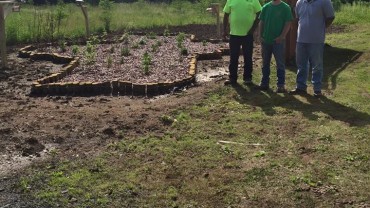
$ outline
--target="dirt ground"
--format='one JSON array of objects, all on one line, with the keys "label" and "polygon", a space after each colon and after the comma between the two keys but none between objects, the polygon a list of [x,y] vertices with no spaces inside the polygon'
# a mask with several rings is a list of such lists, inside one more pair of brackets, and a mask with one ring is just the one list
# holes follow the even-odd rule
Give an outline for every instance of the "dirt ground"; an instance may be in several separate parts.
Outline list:
[{"label": "dirt ground", "polygon": [[[0,70],[0,207],[22,207],[19,196],[13,188],[17,175],[22,174],[22,169],[45,160],[54,152],[58,152],[59,157],[77,158],[91,156],[105,149],[105,145],[115,140],[134,137],[148,133],[161,135],[167,127],[160,121],[161,116],[169,114],[172,110],[196,103],[206,96],[208,92],[223,84],[222,80],[227,76],[228,56],[221,60],[205,61],[199,61],[198,66],[199,73],[198,80],[194,85],[180,91],[175,91],[170,94],[152,98],[120,96],[70,97],[72,96],[34,97],[29,96],[32,81],[39,79],[60,66],[47,62],[32,62],[27,59],[18,58],[17,53],[21,46],[8,47],[8,56],[9,68]],[[198,26],[194,26],[194,31],[200,31]],[[188,32],[191,28],[187,27],[183,30]],[[211,32],[208,27],[202,28]]]}]

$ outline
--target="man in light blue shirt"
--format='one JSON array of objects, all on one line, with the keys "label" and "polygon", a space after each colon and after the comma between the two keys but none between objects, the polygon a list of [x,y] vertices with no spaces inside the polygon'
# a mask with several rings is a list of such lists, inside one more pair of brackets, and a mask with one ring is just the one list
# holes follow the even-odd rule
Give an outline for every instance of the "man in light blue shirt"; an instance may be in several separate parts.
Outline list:
[{"label": "man in light blue shirt", "polygon": [[298,0],[296,4],[295,13],[298,20],[298,30],[296,52],[297,71],[296,88],[289,93],[294,94],[307,94],[307,81],[310,65],[312,69],[312,78],[311,83],[313,84],[314,94],[315,97],[320,97],[322,94],[321,90],[323,73],[323,54],[326,28],[330,26],[335,18],[333,6],[330,0]]}]

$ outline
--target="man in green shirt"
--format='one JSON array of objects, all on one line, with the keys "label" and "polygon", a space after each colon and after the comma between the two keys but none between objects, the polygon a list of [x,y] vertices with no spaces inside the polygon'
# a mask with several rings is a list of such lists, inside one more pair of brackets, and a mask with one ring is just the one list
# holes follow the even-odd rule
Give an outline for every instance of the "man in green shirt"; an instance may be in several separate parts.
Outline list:
[{"label": "man in green shirt", "polygon": [[[226,39],[227,35],[230,35],[229,41],[230,53],[229,76],[229,80],[226,80],[225,84],[231,84],[233,85],[237,83],[238,59],[239,61],[240,46],[242,46],[243,55],[244,59],[244,68],[243,79],[245,84],[252,84],[252,64],[253,42],[253,34],[255,29],[258,25],[258,15],[261,10],[261,6],[258,0],[227,0],[226,4],[223,10],[224,12],[223,27],[224,25],[224,38]],[[228,34],[227,27],[230,24],[230,31]]]},{"label": "man in green shirt", "polygon": [[285,38],[290,28],[290,25],[293,18],[290,6],[284,2],[280,0],[273,0],[263,6],[262,11],[259,17],[260,20],[259,25],[260,39],[262,47],[262,57],[263,61],[262,72],[262,79],[259,86],[257,88],[261,90],[269,90],[270,74],[270,63],[273,54],[275,59],[277,68],[277,93],[282,93],[286,92],[285,85]]}]

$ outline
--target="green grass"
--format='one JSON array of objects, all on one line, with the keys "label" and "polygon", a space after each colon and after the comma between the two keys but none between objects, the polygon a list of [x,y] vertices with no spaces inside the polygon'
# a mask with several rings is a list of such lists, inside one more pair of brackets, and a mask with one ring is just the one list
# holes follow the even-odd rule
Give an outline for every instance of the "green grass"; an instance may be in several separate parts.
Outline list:
[{"label": "green grass", "polygon": [[365,24],[369,22],[370,16],[369,10],[370,4],[369,2],[354,2],[353,5],[348,4],[344,4],[340,5],[339,10],[336,14],[335,24],[343,25],[356,24]]},{"label": "green grass", "polygon": [[[11,13],[6,19],[6,24],[7,40],[9,44],[24,42],[43,41],[51,39],[81,37],[85,35],[85,27],[84,18],[81,9],[73,4],[66,4],[64,11],[67,15],[61,22],[59,33],[56,31],[57,24],[55,20],[56,6],[37,6],[23,5],[20,13]],[[111,31],[120,31],[144,28],[151,28],[157,26],[165,26],[178,25],[215,23],[214,17],[205,11],[201,3],[195,4],[187,2],[179,2],[171,4],[166,4],[162,3],[154,4],[142,2],[128,4],[126,3],[114,4],[112,13]],[[102,33],[104,30],[104,25],[100,18],[102,11],[101,7],[88,6],[87,10],[89,18],[90,30],[93,33]],[[54,31],[51,35],[49,31]],[[53,30],[50,25],[53,25]]]},{"label": "green grass", "polygon": [[[369,78],[370,64],[369,38],[370,23],[348,26],[344,32],[329,34],[326,41],[331,47],[325,47],[325,69],[324,88],[325,98],[319,99],[312,97],[282,95],[271,92],[257,92],[243,85],[235,88],[223,86],[208,94],[206,98],[192,105],[161,116],[158,120],[169,126],[162,137],[150,134],[135,138],[128,138],[108,145],[106,151],[96,158],[82,160],[60,161],[57,166],[50,164],[49,168],[37,169],[32,174],[22,177],[19,183],[19,187],[30,202],[36,206],[58,207],[333,207],[337,206],[350,207],[369,206],[370,196],[368,190],[370,166],[369,158],[370,110],[369,100],[370,94]],[[295,80],[295,67],[289,67],[287,71],[288,88],[293,88]],[[260,71],[257,67],[254,73],[254,83],[260,80]],[[221,143],[220,140],[225,140],[236,143]],[[276,80],[275,72],[270,80]]]}]

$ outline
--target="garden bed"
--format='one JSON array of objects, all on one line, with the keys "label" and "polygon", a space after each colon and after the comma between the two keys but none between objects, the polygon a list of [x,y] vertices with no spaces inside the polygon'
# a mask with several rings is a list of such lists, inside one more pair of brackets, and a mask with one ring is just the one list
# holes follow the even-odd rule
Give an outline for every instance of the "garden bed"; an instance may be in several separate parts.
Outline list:
[{"label": "garden bed", "polygon": [[196,63],[197,59],[220,59],[223,52],[219,49],[228,47],[226,43],[213,43],[204,41],[198,42],[191,41],[190,37],[182,33],[175,36],[157,36],[153,34],[143,35],[130,35],[126,33],[120,37],[112,40],[104,41],[93,38],[84,45],[66,44],[61,42],[59,45],[37,48],[29,47],[25,48],[20,51],[20,56],[38,60],[50,61],[67,64],[60,70],[51,71],[50,75],[34,82],[32,93],[37,94],[55,94],[78,93],[106,94],[115,93],[128,95],[135,94],[142,95],[166,93],[175,87],[182,87],[195,81]]}]

